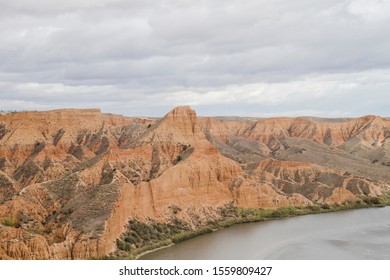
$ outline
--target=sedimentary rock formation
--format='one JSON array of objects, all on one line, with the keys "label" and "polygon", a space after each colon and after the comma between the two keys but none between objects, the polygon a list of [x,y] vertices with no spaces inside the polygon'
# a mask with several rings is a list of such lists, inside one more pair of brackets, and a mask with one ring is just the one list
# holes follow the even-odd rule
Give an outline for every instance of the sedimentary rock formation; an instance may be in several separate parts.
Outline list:
[{"label": "sedimentary rock formation", "polygon": [[179,221],[195,228],[221,218],[221,209],[229,205],[247,208],[276,208],[289,205],[303,206],[307,205],[351,201],[367,196],[375,196],[390,192],[390,121],[376,116],[368,116],[356,119],[284,118],[261,119],[247,118],[199,118],[190,107],[177,107],[160,119],[132,118],[102,113],[98,110],[61,110],[42,112],[23,112],[0,115],[0,223],[0,259],[82,259],[100,257],[116,250],[116,239],[121,236],[129,219],[164,222]]}]

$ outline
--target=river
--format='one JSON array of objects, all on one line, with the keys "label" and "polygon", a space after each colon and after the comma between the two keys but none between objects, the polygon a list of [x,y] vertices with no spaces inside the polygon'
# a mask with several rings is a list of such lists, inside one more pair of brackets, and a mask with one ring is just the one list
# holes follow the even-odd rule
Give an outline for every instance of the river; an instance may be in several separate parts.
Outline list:
[{"label": "river", "polygon": [[390,260],[390,207],[361,209],[294,217],[279,220],[237,225],[179,243],[169,248],[163,249],[145,255],[139,259],[167,259],[188,260],[193,259],[204,260],[215,259],[226,260],[259,259],[324,260],[331,259],[336,260],[351,259],[383,259]]}]

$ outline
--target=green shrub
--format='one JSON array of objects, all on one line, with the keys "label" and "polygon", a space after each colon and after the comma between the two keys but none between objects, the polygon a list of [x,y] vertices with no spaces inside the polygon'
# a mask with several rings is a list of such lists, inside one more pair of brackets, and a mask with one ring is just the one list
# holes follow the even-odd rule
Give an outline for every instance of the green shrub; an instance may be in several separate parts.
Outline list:
[{"label": "green shrub", "polygon": [[369,205],[377,205],[381,204],[381,202],[379,198],[377,197],[365,197],[364,200],[365,203]]},{"label": "green shrub", "polygon": [[136,244],[140,241],[139,238],[137,238],[133,236],[126,236],[124,239],[125,242],[128,243],[132,244]]},{"label": "green shrub", "polygon": [[118,248],[119,249],[125,251],[130,251],[131,248],[129,244],[128,244],[124,241],[120,239],[117,239],[116,243]]},{"label": "green shrub", "polygon": [[7,217],[3,218],[3,219],[1,223],[3,224],[3,225],[11,227],[15,227],[17,224],[16,220],[12,217]]},{"label": "green shrub", "polygon": [[192,238],[203,234],[212,232],[212,229],[208,227],[204,227],[194,231],[188,231],[180,233],[176,235],[175,235],[171,238],[172,242],[176,243]]},{"label": "green shrub", "polygon": [[321,211],[321,207],[317,205],[310,205],[306,207],[311,211],[315,212],[319,212]]},{"label": "green shrub", "polygon": [[331,208],[329,204],[325,203],[326,204],[322,204],[321,207],[322,209],[326,210],[330,210]]},{"label": "green shrub", "polygon": [[371,203],[376,205],[381,204],[381,202],[379,198],[377,197],[372,197],[371,199]]},{"label": "green shrub", "polygon": [[298,214],[297,213],[297,211],[294,206],[286,206],[288,207],[283,207],[272,211],[271,215],[270,213],[270,218],[283,218]]},{"label": "green shrub", "polygon": [[42,230],[38,227],[31,227],[27,229],[28,232],[37,234],[41,234],[42,232]]}]

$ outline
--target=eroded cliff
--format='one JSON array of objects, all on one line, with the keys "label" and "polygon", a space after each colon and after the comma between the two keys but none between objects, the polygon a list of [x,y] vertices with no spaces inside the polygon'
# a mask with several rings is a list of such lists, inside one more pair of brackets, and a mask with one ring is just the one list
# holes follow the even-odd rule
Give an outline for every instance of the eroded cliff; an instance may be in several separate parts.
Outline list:
[{"label": "eroded cliff", "polygon": [[390,192],[390,121],[379,117],[369,116],[356,119],[331,120],[307,118],[240,119],[220,118],[201,118],[189,107],[177,107],[160,119],[132,118],[102,113],[98,110],[61,110],[42,112],[24,112],[0,115],[0,222],[0,259],[84,259],[101,257],[117,250],[117,241],[128,228],[128,221],[139,221],[163,224],[179,224],[191,229],[195,229],[223,218],[223,211],[231,207],[254,208],[277,208],[290,205],[300,206],[345,203]]}]

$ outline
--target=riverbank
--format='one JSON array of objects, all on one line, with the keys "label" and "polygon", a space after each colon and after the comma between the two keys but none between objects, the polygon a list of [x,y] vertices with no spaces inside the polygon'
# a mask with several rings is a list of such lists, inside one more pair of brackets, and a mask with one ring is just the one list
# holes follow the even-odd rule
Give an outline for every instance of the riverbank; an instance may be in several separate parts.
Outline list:
[{"label": "riverbank", "polygon": [[[356,209],[390,206],[390,195],[384,195],[379,197],[365,197],[358,201],[332,205],[325,204],[321,205],[312,205],[303,207],[289,206],[276,209],[257,209],[249,208],[247,209],[234,207],[225,212],[226,218],[222,220],[211,222],[207,225],[193,230],[185,230],[183,226],[179,224],[175,226],[169,226],[162,224],[155,224],[149,225],[139,222],[133,223],[133,227],[138,233],[117,241],[119,251],[114,255],[105,257],[104,259],[137,259],[151,252],[172,246],[178,243],[192,238],[201,235],[226,228],[238,224],[249,223],[273,220],[282,219],[295,216],[326,213]],[[134,247],[135,240],[134,236],[142,236],[147,240],[154,240],[145,246]]]}]

